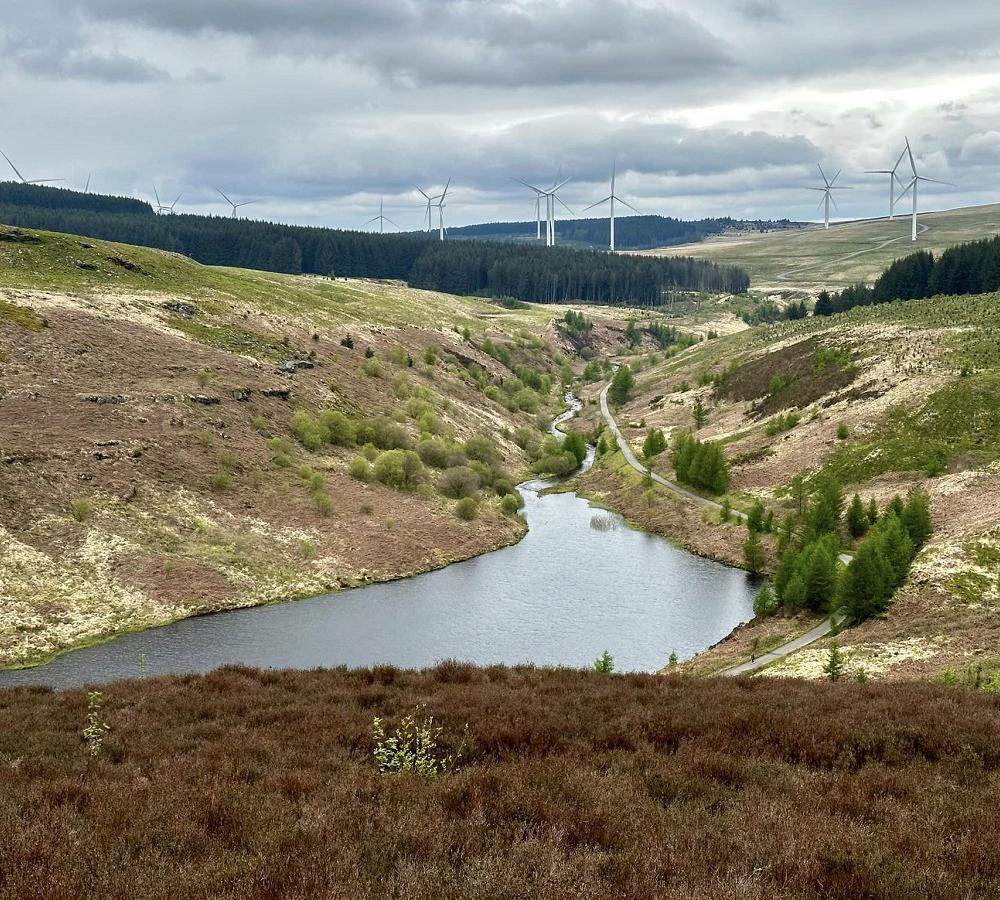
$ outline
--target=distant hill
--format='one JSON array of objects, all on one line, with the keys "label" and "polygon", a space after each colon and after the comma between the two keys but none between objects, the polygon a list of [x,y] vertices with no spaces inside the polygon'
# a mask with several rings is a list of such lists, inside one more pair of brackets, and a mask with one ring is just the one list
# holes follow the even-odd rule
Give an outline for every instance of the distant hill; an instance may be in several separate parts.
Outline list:
[{"label": "distant hill", "polygon": [[743,270],[706,261],[687,259],[651,259],[564,247],[546,248],[531,244],[514,247],[510,242],[431,240],[424,234],[378,234],[214,216],[186,215],[156,215],[149,205],[140,201],[80,193],[58,188],[0,183],[0,221],[14,226],[75,234],[182,253],[201,263],[288,273],[398,279],[424,289],[543,302],[580,302],[642,306],[659,305],[666,289],[734,293],[746,291],[750,282]]},{"label": "distant hill", "polygon": [[[707,237],[734,231],[756,233],[763,233],[795,227],[789,220],[764,220],[748,221],[729,218],[711,218],[689,221],[657,215],[616,216],[616,249],[646,249],[698,242]],[[604,216],[600,217],[561,220],[556,223],[558,243],[606,249],[609,242],[609,219]],[[537,225],[535,221],[520,222],[496,222],[449,228],[448,237],[488,240],[536,240]]]}]

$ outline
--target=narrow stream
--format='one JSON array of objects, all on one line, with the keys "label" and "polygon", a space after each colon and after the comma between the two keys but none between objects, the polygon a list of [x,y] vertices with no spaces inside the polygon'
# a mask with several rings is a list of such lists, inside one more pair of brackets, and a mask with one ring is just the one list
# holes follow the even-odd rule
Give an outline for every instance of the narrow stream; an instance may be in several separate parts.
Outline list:
[{"label": "narrow stream", "polygon": [[[388,664],[409,668],[429,666],[445,658],[490,663],[587,666],[606,649],[614,656],[616,671],[651,671],[664,665],[673,650],[683,659],[709,646],[752,616],[753,582],[744,572],[679,550],[663,538],[630,528],[619,515],[596,509],[572,492],[539,496],[554,481],[540,480],[521,484],[529,532],[520,543],[413,578],[282,604],[231,611],[188,619],[67,654],[41,667],[0,673],[0,686],[39,684],[62,688],[137,676],[141,658],[146,676],[207,671],[231,662],[265,668],[302,668]],[[552,427],[574,415],[580,404],[572,399],[573,408],[558,418]],[[592,465],[593,450],[583,466]]]}]

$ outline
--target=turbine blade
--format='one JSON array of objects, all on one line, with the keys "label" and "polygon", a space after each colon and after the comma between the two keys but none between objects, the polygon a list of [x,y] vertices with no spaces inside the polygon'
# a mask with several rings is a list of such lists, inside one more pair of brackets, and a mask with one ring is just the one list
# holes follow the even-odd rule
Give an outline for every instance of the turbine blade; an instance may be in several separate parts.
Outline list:
[{"label": "turbine blade", "polygon": [[895,175],[896,170],[902,161],[907,151],[907,147],[904,147],[899,156],[891,171]]},{"label": "turbine blade", "polygon": [[397,228],[401,230],[399,225],[392,220],[387,217],[383,217],[385,221]]},{"label": "turbine blade", "polygon": [[864,174],[895,174],[893,170],[865,170]]},{"label": "turbine blade", "polygon": [[446,185],[439,198],[443,201],[443,200],[447,193],[450,186],[450,182],[452,179],[450,175],[447,181]]},{"label": "turbine blade", "polygon": [[839,206],[836,201],[834,196],[831,193],[830,198],[832,203],[834,207],[837,212],[841,212]]},{"label": "turbine blade", "polygon": [[13,170],[21,182],[25,184],[25,179],[10,159],[3,151],[0,151],[0,156],[1,154]]},{"label": "turbine blade", "polygon": [[377,221],[381,218],[377,216],[365,222],[362,227],[366,227],[371,224]]},{"label": "turbine blade", "polygon": [[226,201],[226,202],[231,204],[232,206],[232,201],[228,197],[221,189],[215,188],[215,189]]},{"label": "turbine blade", "polygon": [[159,199],[157,188],[156,190],[155,183],[154,184],[154,194],[158,207],[161,203],[160,198]]},{"label": "turbine blade", "polygon": [[819,163],[817,163],[817,167],[819,170],[826,186],[829,186],[830,183],[826,176],[824,171]]},{"label": "turbine blade", "polygon": [[521,184],[540,195],[545,194],[545,191],[533,185],[526,182],[519,178],[515,177],[511,179]]},{"label": "turbine blade", "polygon": [[835,183],[840,175],[842,170],[838,170],[837,172],[829,183],[831,187]]},{"label": "turbine blade", "polygon": [[917,180],[929,182],[949,186],[956,186],[954,183],[946,182],[922,176],[917,176]]},{"label": "turbine blade", "polygon": [[569,212],[573,215],[575,215],[574,211],[567,206],[559,197],[553,194],[553,198]]},{"label": "turbine blade", "polygon": [[914,176],[918,175],[917,174],[915,163],[911,148],[907,137],[905,138],[906,146],[905,148],[908,155],[912,171]]},{"label": "turbine blade", "polygon": [[639,215],[642,215],[642,213],[628,202],[617,197],[614,197],[617,201],[635,212]]},{"label": "turbine blade", "polygon": [[426,199],[430,199],[430,197],[418,186],[414,185],[414,186],[422,196]]},{"label": "turbine blade", "polygon": [[560,182],[550,189],[550,192],[554,194],[558,190],[571,180],[571,177],[568,177],[561,182]]},{"label": "turbine blade", "polygon": [[588,206],[583,208],[580,212],[585,212],[606,202],[612,199],[612,196],[609,196]]}]

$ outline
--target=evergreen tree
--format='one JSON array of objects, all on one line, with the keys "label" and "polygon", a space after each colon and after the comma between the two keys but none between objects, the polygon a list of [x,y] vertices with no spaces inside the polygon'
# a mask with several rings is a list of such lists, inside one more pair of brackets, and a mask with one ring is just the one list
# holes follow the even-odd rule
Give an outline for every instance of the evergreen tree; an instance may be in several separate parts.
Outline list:
[{"label": "evergreen tree", "polygon": [[608,396],[615,404],[620,405],[626,402],[635,383],[634,377],[628,364],[619,367],[613,377]]},{"label": "evergreen tree", "polygon": [[647,460],[655,458],[666,449],[666,441],[662,431],[658,429],[652,429],[647,435],[643,444],[643,455]]},{"label": "evergreen tree", "polygon": [[757,532],[751,531],[742,546],[745,567],[750,574],[756,576],[763,572],[767,563],[767,554]]},{"label": "evergreen tree", "polygon": [[922,547],[929,537],[932,529],[929,504],[929,496],[925,490],[917,488],[910,492],[904,507],[903,521],[915,549]]},{"label": "evergreen tree", "polygon": [[778,603],[777,599],[769,583],[765,581],[754,598],[753,610],[755,617],[763,617],[771,614],[777,609]]},{"label": "evergreen tree", "polygon": [[696,399],[692,412],[696,430],[699,430],[703,427],[707,420],[707,412],[701,398],[700,397]]},{"label": "evergreen tree", "polygon": [[813,611],[824,611],[831,607],[836,593],[837,581],[837,540],[835,536],[828,534],[821,537],[803,549],[798,561],[797,570],[801,575],[805,590],[804,604]]},{"label": "evergreen tree", "polygon": [[758,499],[756,499],[747,517],[747,526],[750,531],[759,533],[764,531],[765,513],[765,509],[762,502]]},{"label": "evergreen tree", "polygon": [[867,509],[868,524],[873,525],[878,521],[879,515],[877,503],[874,497],[872,497],[869,502]]},{"label": "evergreen tree", "polygon": [[863,505],[859,494],[855,493],[847,513],[847,527],[849,532],[852,537],[857,538],[861,537],[868,531],[869,525],[868,516]]}]

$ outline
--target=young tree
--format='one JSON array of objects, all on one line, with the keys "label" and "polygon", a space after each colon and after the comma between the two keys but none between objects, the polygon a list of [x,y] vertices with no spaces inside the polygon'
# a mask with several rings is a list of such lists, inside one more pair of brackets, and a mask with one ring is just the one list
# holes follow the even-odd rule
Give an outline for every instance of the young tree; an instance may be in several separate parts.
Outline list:
[{"label": "young tree", "polygon": [[749,531],[759,533],[765,531],[765,509],[761,501],[757,499],[752,506],[747,518],[747,526]]},{"label": "young tree", "polygon": [[806,599],[806,589],[804,581],[801,575],[796,571],[792,575],[785,587],[782,597],[787,612],[794,608],[804,606]]},{"label": "young tree", "polygon": [[874,525],[878,520],[879,514],[877,502],[873,496],[869,502],[867,509],[867,516],[870,525]]},{"label": "young tree", "polygon": [[587,446],[586,441],[582,434],[572,430],[567,433],[562,446],[563,451],[572,453],[576,459],[578,465],[583,463],[587,453]]},{"label": "young tree", "polygon": [[926,541],[930,535],[932,529],[929,506],[929,497],[926,491],[919,487],[910,492],[904,507],[903,522],[915,548],[919,549]]},{"label": "young tree", "polygon": [[756,531],[751,531],[742,546],[743,555],[746,569],[752,575],[757,576],[763,572],[767,564],[767,553]]},{"label": "young tree", "polygon": [[855,493],[847,514],[847,527],[849,532],[852,537],[857,538],[861,537],[868,531],[869,525],[868,516],[860,498],[859,494]]},{"label": "young tree", "polygon": [[835,596],[837,584],[837,541],[834,535],[825,535],[806,547],[800,557],[799,568],[805,587],[805,604],[814,611],[824,611],[831,607]]},{"label": "young tree", "polygon": [[596,672],[608,674],[614,671],[614,661],[608,650],[605,649],[600,657],[594,662],[593,667]]},{"label": "young tree", "polygon": [[823,670],[830,680],[834,682],[838,681],[843,674],[845,662],[844,656],[838,645],[835,642],[830,648],[827,660],[823,667]]},{"label": "young tree", "polygon": [[707,420],[707,411],[700,397],[696,399],[692,412],[696,430],[699,430],[703,427]]},{"label": "young tree", "polygon": [[652,429],[647,435],[643,444],[643,455],[648,460],[655,458],[666,449],[666,441],[662,431],[659,429]]},{"label": "young tree", "polygon": [[755,617],[762,617],[770,615],[778,608],[778,601],[769,583],[765,582],[757,593],[754,600],[753,609]]},{"label": "young tree", "polygon": [[885,556],[883,542],[878,535],[872,535],[863,542],[848,566],[841,583],[841,603],[853,622],[860,622],[885,610],[888,599],[891,595],[894,573]]},{"label": "young tree", "polygon": [[632,389],[635,384],[635,380],[629,365],[622,365],[614,374],[609,392],[609,397],[615,405],[620,405],[626,402]]}]

